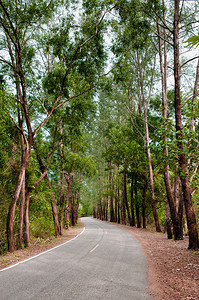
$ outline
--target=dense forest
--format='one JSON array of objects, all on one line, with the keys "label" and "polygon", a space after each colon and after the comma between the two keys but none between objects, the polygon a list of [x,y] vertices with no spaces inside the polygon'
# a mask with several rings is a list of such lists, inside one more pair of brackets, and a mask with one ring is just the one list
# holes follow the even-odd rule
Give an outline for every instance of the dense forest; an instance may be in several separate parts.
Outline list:
[{"label": "dense forest", "polygon": [[83,1],[53,0],[0,0],[0,164],[0,253],[28,247],[31,238],[44,239],[53,235],[60,236],[66,228],[77,223],[78,216],[92,215],[96,218],[146,228],[147,224],[154,224],[157,231],[161,231],[164,226],[169,238],[182,239],[185,232],[189,235],[189,249],[199,248],[198,232],[199,220],[199,125],[198,121],[199,113],[198,83],[199,71],[199,5],[197,0],[190,1],[170,0],[101,0]]}]

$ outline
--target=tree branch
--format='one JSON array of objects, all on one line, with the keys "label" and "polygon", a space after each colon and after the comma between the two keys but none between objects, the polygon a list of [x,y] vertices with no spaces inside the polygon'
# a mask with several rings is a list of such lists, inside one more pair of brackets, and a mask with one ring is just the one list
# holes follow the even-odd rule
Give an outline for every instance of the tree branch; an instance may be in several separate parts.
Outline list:
[{"label": "tree branch", "polygon": [[23,129],[19,127],[12,116],[9,114],[9,115],[16,127],[22,134],[26,143],[26,145],[28,145],[28,141],[23,130],[21,130]]},{"label": "tree branch", "polygon": [[191,61],[195,60],[195,59],[199,58],[199,56],[197,56],[188,60],[180,66],[180,69],[185,65]]}]

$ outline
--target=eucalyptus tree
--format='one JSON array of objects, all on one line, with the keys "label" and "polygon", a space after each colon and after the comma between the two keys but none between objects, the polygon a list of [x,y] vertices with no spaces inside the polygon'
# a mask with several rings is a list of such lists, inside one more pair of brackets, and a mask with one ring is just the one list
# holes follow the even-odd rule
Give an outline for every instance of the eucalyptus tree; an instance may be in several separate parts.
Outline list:
[{"label": "eucalyptus tree", "polygon": [[[75,8],[67,1],[49,1],[45,0],[41,1],[28,1],[24,2],[16,0],[14,5],[7,1],[0,0],[0,17],[1,31],[4,44],[1,53],[1,62],[9,68],[9,72],[6,75],[16,82],[16,101],[15,108],[19,107],[19,111],[21,115],[20,120],[24,120],[25,124],[21,122],[17,125],[16,118],[16,114],[11,115],[14,124],[19,131],[24,145],[22,150],[23,154],[20,171],[18,177],[14,194],[9,208],[7,234],[9,251],[13,251],[15,247],[14,230],[14,218],[16,205],[24,184],[25,172],[30,158],[34,137],[49,119],[54,111],[68,101],[92,89],[97,83],[101,74],[94,75],[91,83],[84,84],[84,90],[79,91],[77,84],[76,89],[70,90],[70,86],[68,86],[68,95],[64,93],[67,83],[67,79],[72,67],[76,60],[82,61],[82,66],[89,61],[93,49],[87,46],[92,43],[97,44],[99,30],[103,27],[103,21],[109,10],[104,7],[83,20],[78,19],[79,23],[83,22],[80,27],[71,23],[75,16],[71,13]],[[49,60],[47,66],[47,71],[41,59],[44,55],[54,57],[54,63],[59,62],[61,66],[60,71],[60,75],[59,90],[55,97],[51,97],[51,102],[47,110],[45,107],[45,96],[40,79],[45,72],[51,72],[55,65]],[[49,27],[54,27],[55,31],[66,22],[64,29],[71,37],[67,52],[63,53],[62,44],[60,46],[60,39],[56,42],[57,50],[60,48],[60,52],[56,52],[54,47],[48,46],[44,52],[37,33],[45,39]],[[59,13],[62,9],[64,13],[59,17]],[[32,116],[37,117],[36,121],[32,120]],[[91,73],[87,72],[85,76],[89,77]],[[41,107],[39,111],[37,103]],[[36,109],[35,114],[33,107]],[[69,23],[68,19],[72,20]],[[75,90],[74,94],[71,93]],[[77,30],[72,29],[77,28]]]},{"label": "eucalyptus tree", "polygon": [[[186,93],[185,89],[187,86],[187,72],[185,72],[186,66],[198,58],[198,56],[187,57],[182,55],[183,47],[183,42],[188,36],[192,36],[198,27],[198,21],[197,16],[199,8],[197,1],[189,2],[184,1],[181,3],[177,0],[168,8],[168,3],[163,1],[148,1],[151,5],[157,25],[157,35],[159,42],[159,48],[160,66],[162,82],[162,101],[164,129],[165,134],[163,137],[165,155],[166,159],[164,175],[168,201],[170,206],[172,220],[174,227],[174,237],[177,239],[181,237],[179,216],[177,211],[179,210],[175,204],[169,177],[169,171],[168,152],[170,151],[167,146],[167,77],[167,58],[169,52],[173,56],[173,72],[170,73],[174,78],[174,97],[175,119],[176,142],[178,149],[176,155],[178,159],[178,171],[181,182],[189,233],[189,249],[198,248],[198,238],[197,225],[193,207],[191,192],[191,182],[193,177],[196,173],[198,168],[197,162],[193,168],[192,164],[195,160],[198,162],[197,151],[194,154],[194,160],[190,159],[191,155],[190,151],[191,147],[187,147],[186,143],[187,135],[185,125],[185,121],[189,129],[189,135],[193,137],[194,127],[194,103],[197,97],[198,65],[196,71],[196,76],[195,81],[190,79],[189,83],[193,82],[192,88],[193,92]],[[187,104],[192,102],[192,116],[190,121],[189,114],[183,113]],[[188,138],[190,144],[192,144],[194,139]],[[162,58],[162,43],[163,49],[164,56]],[[187,123],[192,123],[191,128]],[[184,87],[182,90],[182,82]],[[193,51],[189,53],[192,55]],[[196,41],[197,44],[197,36]]]},{"label": "eucalyptus tree", "polygon": [[[130,72],[132,78],[129,84],[134,88],[134,92],[133,96],[137,101],[137,108],[138,118],[142,117],[145,125],[145,140],[148,159],[148,165],[150,177],[151,201],[156,228],[157,231],[161,231],[159,220],[156,207],[155,200],[153,176],[153,172],[151,159],[149,131],[148,124],[148,112],[152,90],[154,85],[154,81],[156,49],[151,41],[150,30],[150,20],[145,12],[145,5],[143,2],[127,1],[122,1],[121,5],[119,8],[121,19],[120,25],[113,25],[116,31],[119,42],[116,41],[113,50],[116,55],[121,51],[123,51],[126,59],[126,66],[133,63],[133,67]],[[132,118],[132,113],[129,106],[129,111]],[[127,77],[129,77],[128,73]]]}]

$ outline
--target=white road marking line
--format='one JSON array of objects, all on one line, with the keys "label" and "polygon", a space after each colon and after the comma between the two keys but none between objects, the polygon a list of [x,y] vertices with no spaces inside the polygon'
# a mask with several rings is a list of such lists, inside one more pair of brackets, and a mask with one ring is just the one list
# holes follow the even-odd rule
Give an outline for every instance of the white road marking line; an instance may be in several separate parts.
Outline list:
[{"label": "white road marking line", "polygon": [[96,250],[96,248],[100,245],[98,244],[88,253],[91,253]]},{"label": "white road marking line", "polygon": [[74,240],[78,237],[85,231],[85,227],[84,227],[82,232],[73,238],[69,240],[64,243],[54,247],[46,251],[34,256],[22,261],[15,264],[6,268],[0,270],[0,272],[2,272],[17,266],[18,265],[26,262],[33,259],[38,257],[53,250],[62,246]]}]

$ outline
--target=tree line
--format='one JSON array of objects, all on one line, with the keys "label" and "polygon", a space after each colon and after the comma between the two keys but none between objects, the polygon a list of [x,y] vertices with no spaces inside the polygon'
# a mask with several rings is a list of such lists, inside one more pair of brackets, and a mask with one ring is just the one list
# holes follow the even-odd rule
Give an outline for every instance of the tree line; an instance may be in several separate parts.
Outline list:
[{"label": "tree line", "polygon": [[[194,55],[182,57],[180,52],[186,40],[192,46],[197,45],[198,7],[197,1],[190,4],[174,0],[175,5],[162,1],[82,1],[25,1],[15,0],[12,4],[6,0],[0,0],[1,46],[0,50],[1,72],[0,82],[1,140],[0,156],[1,174],[1,193],[0,212],[2,221],[0,230],[1,238],[1,253],[7,249],[13,251],[29,245],[31,235],[38,237],[54,234],[58,236],[63,233],[63,229],[77,222],[79,208],[86,207],[88,201],[92,201],[94,216],[104,219],[140,226],[146,227],[147,222],[154,220],[157,232],[161,230],[159,214],[166,217],[168,231],[172,222],[174,238],[179,239],[183,238],[184,208],[189,235],[189,249],[198,248],[197,214],[198,210],[198,194],[197,190],[198,176],[198,90],[199,64],[195,64],[198,58]],[[170,76],[174,78],[172,84],[168,84]]]}]

